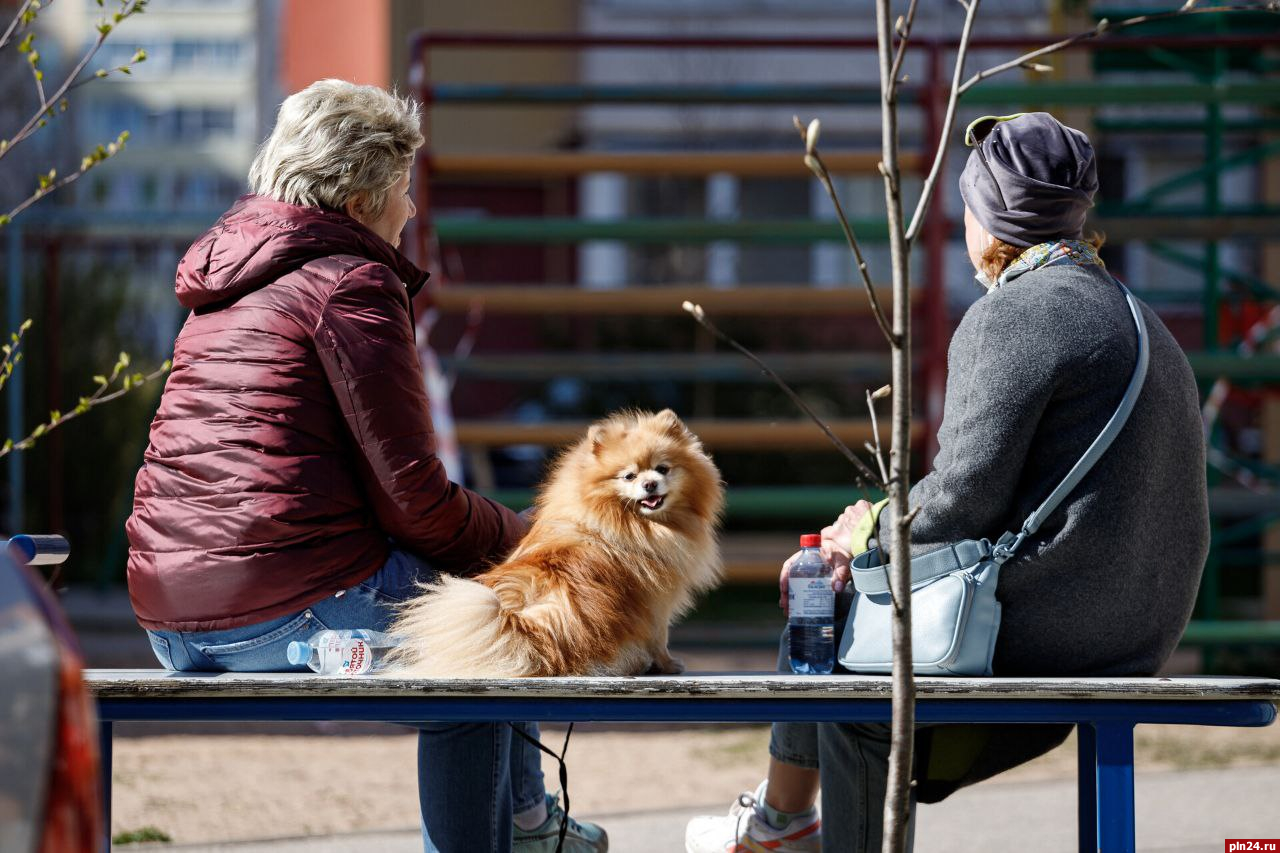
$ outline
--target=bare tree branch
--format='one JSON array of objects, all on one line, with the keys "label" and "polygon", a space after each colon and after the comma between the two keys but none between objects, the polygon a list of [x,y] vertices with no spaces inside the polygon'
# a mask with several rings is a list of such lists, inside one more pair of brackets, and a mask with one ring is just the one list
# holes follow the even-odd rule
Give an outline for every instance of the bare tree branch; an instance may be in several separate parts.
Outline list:
[{"label": "bare tree branch", "polygon": [[0,36],[0,49],[3,49],[8,43],[19,26],[20,22],[23,21],[28,12],[29,7],[31,6],[32,0],[24,0],[10,22],[2,36]]},{"label": "bare tree branch", "polygon": [[812,120],[807,127],[801,123],[798,117],[793,116],[793,121],[800,134],[806,141],[805,164],[820,181],[832,202],[846,240],[855,257],[858,270],[872,309],[873,315],[883,335],[891,347],[895,345],[895,339],[882,307],[855,234],[839,200],[829,172],[817,149],[816,143],[819,125],[817,119]]},{"label": "bare tree branch", "polygon": [[866,401],[871,423],[874,445],[868,445],[868,449],[872,452],[878,466],[882,481],[887,484],[890,478],[886,466],[882,450],[874,401],[891,393],[892,386],[886,385],[874,392],[866,390]]},{"label": "bare tree branch", "polygon": [[77,180],[98,164],[114,156],[122,150],[130,135],[128,131],[123,131],[115,141],[105,146],[99,144],[93,152],[83,157],[78,171],[55,181],[56,169],[44,175],[39,176],[39,186],[31,195],[6,214],[0,214],[0,228],[7,226],[14,218],[41,198]]},{"label": "bare tree branch", "polygon": [[134,373],[125,376],[121,387],[109,393],[110,388],[129,364],[129,356],[122,352],[109,377],[99,376],[93,377],[99,386],[92,395],[80,397],[76,407],[64,414],[57,410],[52,411],[48,421],[37,426],[25,437],[19,440],[7,439],[0,447],[0,459],[16,450],[26,450],[34,446],[37,440],[52,430],[99,406],[110,402],[160,377],[171,369],[171,361],[167,360],[156,370],[149,374]]},{"label": "bare tree branch", "polygon": [[[39,108],[16,134],[7,140],[0,140],[0,159],[19,144],[29,138],[45,119],[46,114],[50,113],[53,105],[57,104],[77,81],[81,73],[119,22],[141,11],[146,6],[146,0],[123,0],[120,11],[112,15],[112,22],[103,21],[97,26],[98,36],[73,69],[66,77],[51,97],[42,99]],[[99,72],[98,76],[106,76]]]},{"label": "bare tree branch", "polygon": [[69,93],[98,79],[106,78],[113,73],[122,73],[126,75],[131,75],[133,66],[138,63],[146,60],[147,56],[145,50],[139,49],[130,61],[121,65],[108,69],[99,69],[92,74],[75,81],[68,89]]},{"label": "bare tree branch", "polygon": [[79,178],[84,173],[76,172],[62,178],[47,185],[42,185],[26,199],[20,203],[6,214],[0,214],[0,227],[7,225],[19,214],[46,195],[63,187]]},{"label": "bare tree branch", "polygon": [[899,38],[890,76],[895,93],[900,80],[899,76],[914,19],[916,12],[917,0],[911,0],[906,15],[900,17],[895,27]]},{"label": "bare tree branch", "polygon": [[1266,6],[1234,5],[1221,5],[1197,9],[1191,1],[1175,11],[1142,15],[1111,23],[1106,19],[1101,20],[1094,29],[1080,33],[1022,55],[1014,59],[976,73],[963,83],[956,92],[961,96],[983,80],[1007,71],[1018,68],[1031,61],[1067,48],[1079,43],[1099,38],[1117,31],[1146,23],[1190,15],[1248,11],[1257,12],[1264,11],[1277,12],[1276,8],[1270,4]]},{"label": "bare tree branch", "polygon": [[10,340],[0,348],[0,353],[3,357],[0,361],[0,390],[4,387],[16,366],[23,359],[20,351],[22,339],[32,324],[32,320],[28,319],[23,321],[16,332],[10,333]]},{"label": "bare tree branch", "polygon": [[884,488],[886,484],[877,481],[876,474],[844,444],[798,394],[767,365],[753,353],[716,327],[707,317],[701,306],[685,301],[681,307],[701,325],[721,341],[735,349],[756,364],[791,400],[799,408],[820,428],[827,437],[856,468],[864,485],[876,485]]},{"label": "bare tree branch", "polygon": [[40,103],[47,104],[43,83],[43,72],[38,66],[39,52],[30,46],[32,41],[24,40],[24,42],[28,47],[27,57],[28,59],[27,64],[30,70]]},{"label": "bare tree branch", "polygon": [[892,672],[892,711],[887,789],[883,812],[882,852],[904,853],[909,835],[909,811],[916,714],[911,627],[909,483],[910,471],[911,378],[910,292],[909,283],[910,247],[906,239],[900,179],[897,85],[894,75],[890,21],[890,0],[875,0],[882,120],[882,158],[880,169],[884,182],[893,289],[892,416],[888,494],[894,534],[890,557],[891,588],[894,592],[895,612],[892,622],[893,661]]},{"label": "bare tree branch", "polygon": [[923,184],[921,194],[905,236],[908,248],[914,243],[922,228],[939,178],[944,165],[955,120],[956,110],[960,94],[959,88],[964,69],[973,26],[980,0],[970,0],[965,6],[966,14],[958,45],[949,98],[932,166]]}]

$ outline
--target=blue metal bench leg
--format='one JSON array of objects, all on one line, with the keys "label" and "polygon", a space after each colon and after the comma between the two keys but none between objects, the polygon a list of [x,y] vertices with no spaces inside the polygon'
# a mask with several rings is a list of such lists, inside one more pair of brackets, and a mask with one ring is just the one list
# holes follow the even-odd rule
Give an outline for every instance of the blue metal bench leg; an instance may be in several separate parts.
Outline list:
[{"label": "blue metal bench leg", "polygon": [[1135,835],[1133,759],[1134,755],[1133,736],[1134,724],[1130,722],[1107,721],[1095,723],[1097,762],[1096,780],[1097,824],[1097,838],[1099,850],[1103,853],[1134,853],[1136,844]]},{"label": "blue metal bench leg", "polygon": [[1078,751],[1078,853],[1097,853],[1098,826],[1097,811],[1097,766],[1096,733],[1092,723],[1079,723],[1077,727]]},{"label": "blue metal bench leg", "polygon": [[112,785],[112,723],[108,721],[101,721],[100,726],[99,751],[100,755],[102,786],[103,824],[102,853],[110,853],[111,843],[111,807]]}]

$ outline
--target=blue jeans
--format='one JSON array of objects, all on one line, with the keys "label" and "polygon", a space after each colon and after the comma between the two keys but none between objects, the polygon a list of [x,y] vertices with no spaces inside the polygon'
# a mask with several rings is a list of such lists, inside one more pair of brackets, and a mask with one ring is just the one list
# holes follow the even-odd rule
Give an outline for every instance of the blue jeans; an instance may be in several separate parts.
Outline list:
[{"label": "blue jeans", "polygon": [[[479,849],[507,853],[511,848],[512,816],[544,802],[545,793],[539,752],[522,738],[516,737],[506,723],[422,723],[418,744],[419,792],[424,848],[429,853],[470,853]],[[290,641],[305,640],[319,630],[368,628],[384,632],[389,627],[395,606],[416,594],[418,581],[430,580],[436,573],[415,557],[403,551],[393,551],[384,566],[365,581],[325,599],[300,612],[248,626],[209,632],[147,631],[154,652],[165,669],[181,671],[307,671],[306,666],[289,665],[285,652]],[[523,723],[520,728],[535,738],[539,735],[536,723]]]}]

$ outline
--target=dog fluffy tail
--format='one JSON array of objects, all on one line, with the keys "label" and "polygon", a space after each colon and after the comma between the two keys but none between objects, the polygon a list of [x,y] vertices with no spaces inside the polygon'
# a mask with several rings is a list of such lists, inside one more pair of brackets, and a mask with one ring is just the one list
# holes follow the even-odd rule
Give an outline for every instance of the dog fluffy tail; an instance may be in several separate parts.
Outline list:
[{"label": "dog fluffy tail", "polygon": [[531,675],[534,670],[532,651],[526,638],[511,630],[503,616],[499,599],[491,588],[475,581],[445,576],[438,582],[425,587],[422,594],[401,607],[390,633],[403,636],[403,642],[393,653],[387,675],[409,677],[505,677]]}]

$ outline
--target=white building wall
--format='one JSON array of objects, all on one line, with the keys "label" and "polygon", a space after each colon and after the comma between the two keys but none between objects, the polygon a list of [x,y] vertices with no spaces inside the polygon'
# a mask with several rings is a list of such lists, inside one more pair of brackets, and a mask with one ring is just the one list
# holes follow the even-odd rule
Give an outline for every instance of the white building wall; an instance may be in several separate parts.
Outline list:
[{"label": "white building wall", "polygon": [[[113,73],[78,90],[70,115],[78,150],[86,151],[111,141],[124,129],[131,135],[125,151],[77,183],[77,201],[85,206],[119,210],[210,209],[223,206],[243,190],[248,167],[264,131],[264,116],[274,115],[274,106],[262,102],[275,96],[275,87],[261,85],[262,79],[274,80],[274,27],[264,26],[263,13],[279,16],[279,4],[270,0],[173,0],[149,5],[146,12],[119,23],[87,68],[111,69],[128,62],[138,49],[146,50],[147,60],[133,67],[131,75]],[[81,56],[97,35],[95,27],[103,11],[91,0],[73,0],[51,6],[45,28],[58,42],[64,65]]]}]

